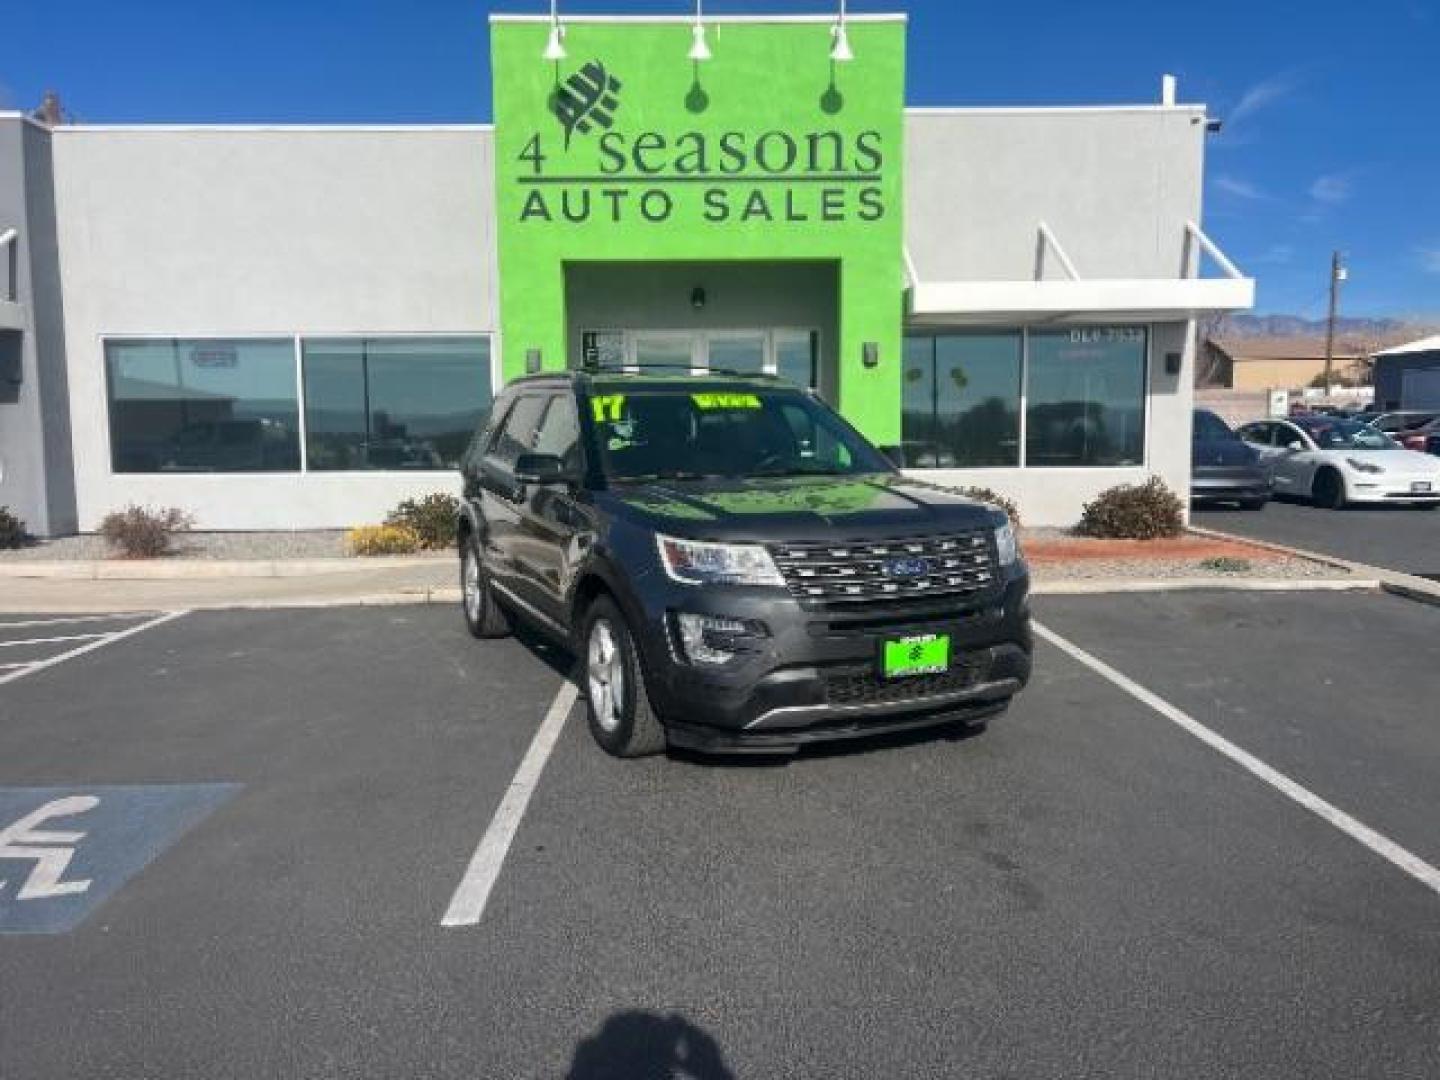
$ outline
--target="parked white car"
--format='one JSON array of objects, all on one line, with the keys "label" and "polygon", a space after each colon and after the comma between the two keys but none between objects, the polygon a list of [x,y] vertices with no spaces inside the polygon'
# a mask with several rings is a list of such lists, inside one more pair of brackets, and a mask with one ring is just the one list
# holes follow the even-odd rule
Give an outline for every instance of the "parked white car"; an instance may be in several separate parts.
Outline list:
[{"label": "parked white car", "polygon": [[1340,508],[1349,503],[1402,503],[1431,508],[1440,504],[1440,458],[1402,448],[1388,436],[1365,424],[1337,416],[1305,415],[1282,420],[1255,421],[1239,428],[1240,437],[1259,451],[1262,463],[1272,471],[1275,493],[1304,497],[1331,508]]}]

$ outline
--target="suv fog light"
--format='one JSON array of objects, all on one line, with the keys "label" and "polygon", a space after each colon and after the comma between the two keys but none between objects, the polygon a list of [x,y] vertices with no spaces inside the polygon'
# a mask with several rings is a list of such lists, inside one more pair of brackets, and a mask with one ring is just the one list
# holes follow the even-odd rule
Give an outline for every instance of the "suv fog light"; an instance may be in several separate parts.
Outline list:
[{"label": "suv fog light", "polygon": [[764,627],[751,621],[711,615],[687,613],[675,613],[674,617],[682,650],[687,661],[699,665],[722,665],[744,650],[743,640],[764,636]]}]

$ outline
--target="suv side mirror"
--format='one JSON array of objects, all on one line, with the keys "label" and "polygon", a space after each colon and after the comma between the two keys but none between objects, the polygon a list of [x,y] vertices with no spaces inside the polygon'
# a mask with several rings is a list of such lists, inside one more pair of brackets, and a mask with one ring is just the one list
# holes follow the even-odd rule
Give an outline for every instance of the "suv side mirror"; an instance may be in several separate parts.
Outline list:
[{"label": "suv side mirror", "polygon": [[514,479],[517,483],[540,484],[550,484],[569,479],[562,459],[557,455],[542,453],[522,453],[517,457],[513,470]]},{"label": "suv side mirror", "polygon": [[1294,452],[1302,451],[1304,449],[1304,445],[1300,441],[1296,440],[1288,443],[1286,447],[1287,450]]}]

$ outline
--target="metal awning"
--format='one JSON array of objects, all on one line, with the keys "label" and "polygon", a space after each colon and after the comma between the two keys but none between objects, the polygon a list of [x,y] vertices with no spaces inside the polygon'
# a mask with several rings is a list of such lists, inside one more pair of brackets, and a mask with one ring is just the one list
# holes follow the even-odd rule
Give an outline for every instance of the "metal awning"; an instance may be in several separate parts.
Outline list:
[{"label": "metal awning", "polygon": [[[1207,312],[1246,310],[1254,306],[1255,286],[1193,222],[1187,222],[1182,277],[1171,279],[1083,279],[1047,224],[1038,223],[1036,273],[1034,281],[921,281],[907,250],[905,258],[909,318],[920,323],[1027,321],[1092,321],[1096,320],[1183,321]],[[1204,279],[1198,276],[1201,252],[1213,259],[1224,276]],[[1053,254],[1064,276],[1048,279],[1043,276],[1046,252]]]}]

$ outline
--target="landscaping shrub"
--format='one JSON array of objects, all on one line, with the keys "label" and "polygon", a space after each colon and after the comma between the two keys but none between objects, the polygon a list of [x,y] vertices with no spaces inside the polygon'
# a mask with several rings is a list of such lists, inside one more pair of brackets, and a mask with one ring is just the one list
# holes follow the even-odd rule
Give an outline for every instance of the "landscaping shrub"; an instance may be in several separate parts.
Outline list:
[{"label": "landscaping shrub", "polygon": [[24,521],[12,512],[8,506],[0,506],[0,549],[10,549],[17,548],[27,545],[31,540]]},{"label": "landscaping shrub", "polygon": [[176,507],[154,508],[131,505],[122,510],[110,513],[101,521],[100,532],[109,545],[126,558],[155,558],[171,553],[175,533],[190,529],[194,522],[192,516]]},{"label": "landscaping shrub", "polygon": [[376,556],[412,554],[421,548],[421,541],[415,532],[407,526],[388,524],[360,526],[350,529],[346,536],[347,547],[353,556]]},{"label": "landscaping shrub", "polygon": [[1152,539],[1177,536],[1183,532],[1183,506],[1179,498],[1157,476],[1139,485],[1120,485],[1106,490],[1084,506],[1081,519],[1076,531],[1082,535],[1105,538],[1134,539]]},{"label": "landscaping shrub", "polygon": [[456,545],[457,521],[460,505],[459,499],[449,493],[437,492],[418,499],[405,499],[387,517],[384,524],[409,529],[415,536],[421,550],[446,550]]},{"label": "landscaping shrub", "polygon": [[1009,518],[1012,527],[1018,529],[1021,524],[1019,509],[1015,502],[991,489],[983,487],[966,487],[960,489],[961,494],[976,500],[991,504],[1004,511]]},{"label": "landscaping shrub", "polygon": [[1222,573],[1241,573],[1249,571],[1253,565],[1248,559],[1226,556],[1215,556],[1200,561],[1199,566],[1205,570]]}]

